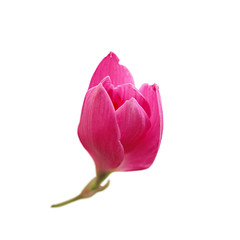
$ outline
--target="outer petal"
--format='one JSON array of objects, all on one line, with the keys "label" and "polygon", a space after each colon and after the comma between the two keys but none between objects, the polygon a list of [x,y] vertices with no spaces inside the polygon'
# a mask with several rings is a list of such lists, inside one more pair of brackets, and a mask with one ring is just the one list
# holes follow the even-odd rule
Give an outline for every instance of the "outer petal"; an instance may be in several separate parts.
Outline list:
[{"label": "outer petal", "polygon": [[130,98],[132,99],[126,101],[120,108],[118,108],[116,112],[117,120],[120,129],[121,135],[121,142],[124,148],[125,153],[126,153],[135,147],[141,139],[141,138],[146,132],[150,127],[151,123],[149,118],[146,113],[143,109],[134,98]]},{"label": "outer petal", "polygon": [[150,119],[151,123],[151,127],[146,134],[135,148],[131,151],[125,154],[125,157],[122,163],[117,170],[120,171],[128,171],[141,170],[150,167],[154,160],[157,154],[160,144],[162,136],[163,126],[163,117],[161,101],[159,92],[157,84],[150,86],[148,84],[144,84],[141,88],[140,91],[143,95],[148,101],[151,107],[151,115]]},{"label": "outer petal", "polygon": [[120,132],[117,123],[115,111],[110,99],[110,98],[101,83],[95,87],[90,89],[86,94],[82,110],[81,117],[78,129],[78,135],[81,142],[85,148],[89,153],[92,157],[95,162],[97,173],[100,174],[105,173],[118,167],[122,161],[124,156],[124,151],[122,146],[120,142]]},{"label": "outer petal", "polygon": [[110,52],[100,63],[94,73],[91,80],[89,87],[89,89],[99,84],[104,77],[109,76],[111,79],[114,86],[120,85],[125,83],[129,83],[134,84],[134,82],[131,74],[128,69],[124,66],[119,64],[119,60],[117,56],[112,52]]}]

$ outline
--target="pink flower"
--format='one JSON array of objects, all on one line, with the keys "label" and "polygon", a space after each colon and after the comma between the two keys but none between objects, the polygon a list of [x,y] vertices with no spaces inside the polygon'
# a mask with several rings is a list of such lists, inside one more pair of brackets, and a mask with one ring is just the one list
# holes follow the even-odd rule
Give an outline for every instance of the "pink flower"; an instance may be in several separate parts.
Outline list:
[{"label": "pink flower", "polygon": [[161,102],[158,86],[154,85],[143,84],[139,90],[135,87],[133,79],[127,68],[119,64],[119,59],[114,53],[110,52],[101,62],[94,73],[84,100],[78,131],[79,138],[82,144],[92,157],[95,163],[98,175],[106,174],[111,171],[131,171],[145,169],[151,166],[155,158],[158,151],[162,136],[163,126],[163,118]]},{"label": "pink flower", "polygon": [[100,185],[108,176],[111,172],[118,171],[130,171],[146,169],[151,166],[157,154],[162,137],[163,125],[163,118],[161,102],[158,86],[154,85],[143,84],[139,90],[135,87],[133,79],[127,68],[119,64],[119,59],[114,53],[110,52],[102,61],[97,68],[91,80],[83,105],[80,122],[78,128],[78,135],[81,142],[95,162],[97,175],[86,186],[78,196],[64,202],[56,204],[51,207],[59,207],[83,198],[88,198],[108,187],[109,181],[103,186]]}]

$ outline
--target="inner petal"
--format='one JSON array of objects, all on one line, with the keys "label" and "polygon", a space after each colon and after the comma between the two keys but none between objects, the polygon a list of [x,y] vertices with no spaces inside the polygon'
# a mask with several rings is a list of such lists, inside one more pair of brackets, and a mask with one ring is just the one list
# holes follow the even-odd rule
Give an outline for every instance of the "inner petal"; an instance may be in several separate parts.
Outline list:
[{"label": "inner petal", "polygon": [[143,95],[136,88],[133,84],[129,83],[121,85],[119,85],[116,87],[115,87],[112,85],[110,77],[106,76],[102,81],[102,83],[104,87],[108,93],[111,99],[115,109],[116,110],[124,104],[125,102],[133,97],[145,111],[149,117],[151,116],[151,112],[150,107],[147,101]]},{"label": "inner petal", "polygon": [[150,120],[148,116],[144,110],[133,97],[131,99],[126,101],[123,105],[116,110],[117,121],[121,134],[121,138],[120,140],[124,148],[124,151],[127,152],[134,148],[138,143],[141,138],[147,131],[150,127],[151,125]]}]

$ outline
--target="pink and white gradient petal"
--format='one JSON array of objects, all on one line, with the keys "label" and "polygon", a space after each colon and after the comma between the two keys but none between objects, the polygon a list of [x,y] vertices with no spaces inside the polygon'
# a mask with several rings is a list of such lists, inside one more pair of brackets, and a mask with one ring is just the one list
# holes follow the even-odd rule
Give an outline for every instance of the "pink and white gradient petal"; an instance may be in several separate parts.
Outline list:
[{"label": "pink and white gradient petal", "polygon": [[124,150],[122,145],[120,142],[120,131],[117,122],[115,110],[113,106],[109,96],[104,88],[101,83],[99,85],[88,90],[84,102],[82,110],[81,117],[78,129],[78,135],[81,142],[85,148],[89,153],[92,157],[95,163],[98,174],[105,174],[110,171],[118,167],[122,161],[124,156]]},{"label": "pink and white gradient petal", "polygon": [[146,134],[138,144],[130,151],[126,153],[123,161],[119,167],[118,167],[117,171],[132,171],[145,169],[151,166],[157,154],[160,144],[162,136],[163,126],[163,118],[161,101],[158,86],[155,84],[151,86],[147,84],[143,84],[143,85],[140,89],[140,91],[149,103],[151,107],[151,118],[150,116],[151,127]]}]

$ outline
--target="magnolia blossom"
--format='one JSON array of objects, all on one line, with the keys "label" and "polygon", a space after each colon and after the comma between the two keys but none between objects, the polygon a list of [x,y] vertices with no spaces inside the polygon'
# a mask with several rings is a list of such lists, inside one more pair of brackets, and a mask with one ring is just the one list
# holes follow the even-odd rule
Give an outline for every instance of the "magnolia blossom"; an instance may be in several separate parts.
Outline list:
[{"label": "magnolia blossom", "polygon": [[79,138],[82,144],[92,157],[95,163],[98,174],[105,174],[110,171],[131,171],[145,169],[149,167],[153,162],[158,151],[162,136],[163,126],[163,118],[161,102],[158,86],[154,85],[143,84],[139,90],[135,87],[133,79],[127,68],[119,64],[119,59],[114,53],[110,52],[102,61],[97,68],[91,80],[83,105],[78,131]]},{"label": "magnolia blossom", "polygon": [[83,104],[80,121],[78,128],[78,135],[81,142],[94,161],[96,166],[96,177],[89,182],[89,183],[78,196],[62,203],[51,206],[58,207],[80,199],[90,197],[96,193],[103,190],[109,185],[109,181],[103,186],[101,186],[102,181],[107,178],[109,174],[115,171],[132,171],[145,169],[151,166],[157,154],[161,142],[163,127],[163,116],[159,89],[156,84],[151,85],[143,84],[139,90],[135,86],[132,76],[126,67],[119,64],[119,59],[114,53],[110,52],[100,63],[93,75],[87,92]]}]

